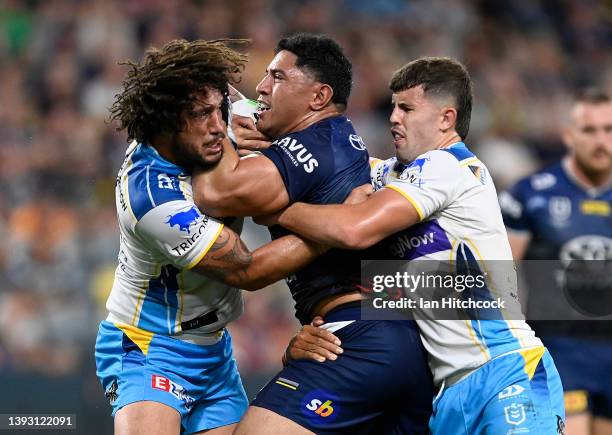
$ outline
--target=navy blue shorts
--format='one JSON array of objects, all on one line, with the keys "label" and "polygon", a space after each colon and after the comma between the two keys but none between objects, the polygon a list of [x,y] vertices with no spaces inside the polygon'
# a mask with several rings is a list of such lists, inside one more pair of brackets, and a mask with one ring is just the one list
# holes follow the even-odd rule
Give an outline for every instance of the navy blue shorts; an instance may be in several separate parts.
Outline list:
[{"label": "navy blue shorts", "polygon": [[[306,360],[292,361],[262,389],[251,405],[265,408],[285,417],[318,434],[338,434],[349,433],[353,435],[365,433],[386,434],[427,434],[429,420],[432,410],[433,391],[432,376],[427,364],[426,353],[422,345],[416,323],[409,320],[387,321],[367,321],[358,320],[333,333],[341,340],[344,351],[336,361],[326,361],[322,363]],[[334,322],[359,319],[360,307],[340,307],[326,316],[325,322]]]},{"label": "navy blue shorts", "polygon": [[563,385],[564,390],[566,413],[569,415],[584,412],[589,412],[595,416],[612,419],[612,343],[604,339],[592,339],[568,337],[543,337],[543,342],[553,357]]}]

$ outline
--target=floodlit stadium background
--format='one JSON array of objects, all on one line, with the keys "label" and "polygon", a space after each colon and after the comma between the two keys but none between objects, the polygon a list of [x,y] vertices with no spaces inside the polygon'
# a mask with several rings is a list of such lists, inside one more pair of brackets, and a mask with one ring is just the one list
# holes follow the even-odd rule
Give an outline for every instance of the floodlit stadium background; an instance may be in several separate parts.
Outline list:
[{"label": "floodlit stadium background", "polygon": [[[392,72],[406,62],[421,55],[449,55],[466,63],[475,82],[476,103],[468,142],[489,166],[499,189],[564,153],[557,133],[567,108],[567,99],[577,87],[599,83],[612,92],[612,2],[603,0],[340,0],[324,1],[250,0],[188,1],[170,0],[3,0],[0,4],[0,298],[0,412],[78,413],[79,433],[109,433],[112,426],[108,405],[96,378],[92,351],[98,322],[105,316],[104,302],[112,282],[118,243],[114,201],[114,179],[126,147],[125,137],[105,121],[115,93],[119,91],[124,69],[116,63],[127,58],[138,59],[148,45],[159,46],[177,37],[210,39],[229,36],[253,38],[249,64],[239,89],[254,98],[254,88],[264,72],[279,36],[300,30],[328,33],[342,44],[353,63],[354,85],[348,113],[373,156],[388,157],[393,153],[387,122],[391,99],[386,85]],[[297,327],[285,284],[279,284],[246,297],[246,313],[231,326],[240,370],[250,397],[279,369],[282,350]],[[243,235],[252,248],[266,240],[266,232],[251,225]]]}]

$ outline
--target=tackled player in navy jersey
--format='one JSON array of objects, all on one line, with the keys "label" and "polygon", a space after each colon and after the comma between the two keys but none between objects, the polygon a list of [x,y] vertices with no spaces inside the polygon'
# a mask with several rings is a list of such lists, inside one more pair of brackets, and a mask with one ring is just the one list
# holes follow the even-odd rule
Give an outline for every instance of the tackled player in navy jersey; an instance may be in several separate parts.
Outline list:
[{"label": "tackled player in navy jersey", "polygon": [[[569,152],[562,161],[547,167],[520,181],[499,197],[514,256],[518,260],[556,260],[547,267],[537,266],[543,262],[526,262],[524,268],[529,289],[527,315],[533,319],[558,319],[531,322],[554,358],[564,384],[568,434],[581,435],[600,435],[612,433],[612,322],[602,320],[570,320],[583,317],[572,308],[564,310],[558,303],[570,300],[581,312],[594,318],[612,314],[612,287],[610,283],[612,256],[612,102],[608,94],[596,89],[589,89],[576,99],[572,107],[570,121],[561,134]],[[585,274],[580,270],[585,268],[594,272]]]},{"label": "tackled player in navy jersey", "polygon": [[[325,317],[325,327],[341,339],[344,351],[336,360],[319,363],[290,360],[285,368],[259,393],[237,430],[241,434],[363,433],[426,433],[433,389],[424,351],[413,321],[360,321],[360,255],[343,250],[332,250],[290,278],[288,284],[296,303],[296,315],[303,324],[309,323],[316,314]],[[351,65],[336,42],[324,36],[300,34],[281,40],[262,80],[257,87],[260,108],[257,125],[259,139],[271,138],[275,141],[258,156],[240,160],[228,143],[219,166],[194,176],[194,197],[199,207],[216,216],[267,215],[298,201],[320,204],[341,203],[354,188],[371,180],[366,147],[343,112],[346,108],[351,88]],[[275,239],[289,232],[279,227],[270,230]]]}]

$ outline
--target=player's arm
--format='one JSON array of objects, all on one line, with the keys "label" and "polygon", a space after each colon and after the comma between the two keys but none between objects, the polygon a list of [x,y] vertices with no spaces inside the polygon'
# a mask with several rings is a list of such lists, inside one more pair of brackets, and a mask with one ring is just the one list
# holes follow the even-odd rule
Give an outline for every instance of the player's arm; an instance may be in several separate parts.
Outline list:
[{"label": "player's arm", "polygon": [[278,215],[277,220],[278,224],[311,240],[328,245],[348,249],[364,249],[392,234],[413,225],[421,220],[420,216],[412,202],[397,191],[386,188],[373,193],[366,201],[355,204],[329,205],[314,205],[302,203],[294,204]]},{"label": "player's arm", "polygon": [[192,270],[229,285],[247,290],[257,290],[282,279],[294,273],[305,266],[311,261],[328,249],[313,242],[304,240],[297,236],[289,235],[275,240],[251,252],[246,246],[237,233],[227,227],[223,228],[204,257]]},{"label": "player's arm", "polygon": [[517,232],[513,231],[509,228],[507,228],[508,237],[514,261],[515,260],[522,260],[524,257],[528,246],[531,240],[531,236],[530,233],[522,232]]},{"label": "player's arm", "polygon": [[289,197],[283,180],[275,164],[265,156],[259,156],[241,159],[229,141],[225,140],[223,144],[223,156],[218,165],[208,171],[195,170],[192,176],[193,195],[196,205],[207,214],[215,217],[228,216],[246,216],[268,214],[276,211],[288,205]]},{"label": "player's arm", "polygon": [[500,207],[506,228],[511,249],[514,261],[522,260],[524,257],[531,239],[531,233],[529,223],[524,209],[523,202],[522,185],[518,184],[508,191],[501,192],[499,196]]}]

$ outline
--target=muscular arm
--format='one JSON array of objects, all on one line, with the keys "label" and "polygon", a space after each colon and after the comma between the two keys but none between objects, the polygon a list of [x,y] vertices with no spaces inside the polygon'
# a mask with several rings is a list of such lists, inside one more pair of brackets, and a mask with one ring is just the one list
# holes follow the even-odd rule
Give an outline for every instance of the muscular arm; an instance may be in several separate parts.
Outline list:
[{"label": "muscular arm", "polygon": [[383,189],[372,194],[368,200],[355,204],[331,205],[313,205],[302,203],[295,203],[279,215],[278,223],[284,227],[317,242],[336,247],[348,249],[365,249],[397,231],[404,229],[420,221],[419,215],[413,205],[397,191],[389,189]]},{"label": "muscular arm", "polygon": [[272,161],[262,155],[241,160],[229,141],[225,139],[223,157],[216,167],[207,171],[195,170],[192,176],[192,181],[194,200],[199,209],[209,215],[217,217],[228,216],[254,216],[272,213],[288,205],[289,197],[284,182],[277,168]]},{"label": "muscular arm", "polygon": [[306,241],[294,235],[286,236],[273,241],[252,252],[246,246],[237,233],[229,228],[224,227],[207,254],[192,270],[203,274],[215,280],[246,290],[257,290],[286,277],[302,268],[319,255],[324,252],[325,248],[312,242]]}]

